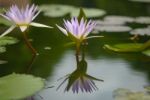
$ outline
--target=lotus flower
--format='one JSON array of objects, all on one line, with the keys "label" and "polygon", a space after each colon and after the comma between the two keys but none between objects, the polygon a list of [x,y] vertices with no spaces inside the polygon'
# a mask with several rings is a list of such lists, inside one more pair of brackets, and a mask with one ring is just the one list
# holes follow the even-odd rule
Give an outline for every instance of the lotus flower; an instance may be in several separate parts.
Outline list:
[{"label": "lotus flower", "polygon": [[81,21],[78,21],[78,18],[74,17],[70,20],[72,21],[64,20],[64,28],[61,27],[57,25],[57,26],[66,36],[70,36],[73,41],[77,42],[81,42],[86,39],[90,38],[92,37],[88,37],[88,36],[93,29],[96,25],[96,22],[91,20],[90,21],[84,20],[84,18],[81,19]]},{"label": "lotus flower", "polygon": [[8,11],[4,14],[0,14],[2,16],[14,24],[8,29],[8,30],[3,33],[0,37],[4,36],[11,32],[15,27],[19,27],[23,33],[28,27],[28,26],[32,25],[30,26],[41,27],[52,28],[52,27],[45,25],[33,22],[32,21],[39,15],[40,11],[38,11],[38,7],[33,4],[34,5],[29,6],[31,5],[26,5],[26,7],[20,9],[17,5],[12,5],[9,10],[10,11]]}]

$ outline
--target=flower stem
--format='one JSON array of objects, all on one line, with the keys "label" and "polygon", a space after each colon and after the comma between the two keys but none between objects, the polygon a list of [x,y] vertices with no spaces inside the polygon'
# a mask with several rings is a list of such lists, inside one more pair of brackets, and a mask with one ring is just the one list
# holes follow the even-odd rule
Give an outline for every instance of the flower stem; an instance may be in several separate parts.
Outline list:
[{"label": "flower stem", "polygon": [[25,41],[26,46],[30,49],[32,53],[32,57],[31,61],[30,61],[27,69],[27,73],[29,73],[35,60],[37,57],[38,53],[37,52],[33,47],[29,41],[27,36],[25,32],[23,32],[23,37]]},{"label": "flower stem", "polygon": [[27,46],[31,51],[33,55],[37,55],[38,53],[37,52],[33,47],[29,41],[25,32],[23,32],[23,37]]}]

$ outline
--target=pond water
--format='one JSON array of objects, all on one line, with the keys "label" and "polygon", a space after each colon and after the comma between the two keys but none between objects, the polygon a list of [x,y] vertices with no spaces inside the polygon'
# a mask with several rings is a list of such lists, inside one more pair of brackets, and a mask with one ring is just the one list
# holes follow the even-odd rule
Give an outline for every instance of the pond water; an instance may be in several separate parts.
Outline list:
[{"label": "pond water", "polygon": [[[28,34],[29,38],[33,46],[37,50],[39,54],[36,58],[31,67],[29,68],[30,63],[32,59],[32,55],[30,51],[26,46],[22,37],[22,35],[17,29],[12,32],[9,36],[16,37],[19,39],[19,43],[7,47],[7,52],[0,54],[0,60],[8,61],[8,63],[0,65],[0,76],[4,76],[10,74],[14,72],[19,73],[27,73],[47,79],[46,80],[46,85],[45,89],[44,89],[34,96],[34,100],[64,100],[68,99],[75,100],[114,100],[114,92],[116,89],[123,88],[128,89],[134,91],[144,91],[145,86],[149,85],[150,79],[150,57],[147,56],[141,53],[117,53],[107,50],[103,48],[104,44],[126,43],[134,41],[128,39],[132,36],[127,32],[120,32],[116,33],[110,32],[101,32],[97,34],[103,35],[103,38],[97,38],[88,40],[88,44],[85,51],[85,59],[87,63],[87,74],[88,74],[96,78],[104,80],[103,82],[95,81],[95,85],[97,86],[98,90],[88,93],[79,91],[79,93],[73,93],[72,90],[65,92],[64,91],[67,84],[65,82],[57,91],[57,88],[62,82],[65,78],[66,75],[71,73],[75,70],[77,66],[74,45],[66,45],[70,42],[55,26],[55,24],[61,24],[64,17],[58,18],[53,18],[45,17],[41,14],[35,21],[54,26],[54,29],[46,29],[30,27]],[[107,15],[117,15],[134,17],[143,16],[148,16],[150,15],[149,11],[150,5],[146,3],[139,3],[133,2],[126,0],[111,0],[75,0],[77,1],[63,0],[64,1],[54,0],[48,1],[36,0],[35,2],[40,5],[41,4],[65,4],[77,6],[91,7],[103,9],[107,12]],[[144,42],[150,37],[140,37],[139,42]],[[146,25],[140,24],[133,24],[130,26],[137,27],[143,27]],[[1,28],[3,32],[7,28],[3,26]],[[65,19],[70,18],[66,14]]]}]

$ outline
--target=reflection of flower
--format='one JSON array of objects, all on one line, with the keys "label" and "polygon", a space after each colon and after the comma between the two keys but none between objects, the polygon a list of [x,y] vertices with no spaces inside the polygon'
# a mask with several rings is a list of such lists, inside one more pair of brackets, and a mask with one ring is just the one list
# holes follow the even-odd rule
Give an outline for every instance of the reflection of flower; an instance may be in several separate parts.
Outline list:
[{"label": "reflection of flower", "polygon": [[91,20],[87,22],[86,19],[85,21],[83,17],[80,22],[79,20],[78,22],[78,18],[74,17],[70,20],[72,21],[64,20],[64,27],[66,28],[63,28],[59,26],[57,26],[64,34],[71,37],[71,39],[75,40],[77,42],[82,42],[82,40],[89,38],[87,37],[89,34],[93,29],[96,25],[95,21],[91,21]]},{"label": "reflection of flower", "polygon": [[0,14],[2,16],[13,23],[15,25],[13,25],[5,32],[1,35],[1,37],[9,33],[17,26],[21,29],[22,33],[23,32],[27,29],[29,25],[37,27],[43,27],[52,28],[46,25],[41,24],[33,22],[32,21],[39,15],[40,11],[37,10],[37,6],[34,5],[34,4],[31,6],[27,5],[27,6],[23,8],[22,6],[21,10],[17,5],[13,5],[11,6],[9,11],[6,12],[6,14]]},{"label": "reflection of flower", "polygon": [[59,85],[58,90],[60,87],[60,86],[68,80],[68,83],[66,89],[65,87],[65,91],[70,91],[68,90],[72,89],[73,93],[77,93],[81,90],[83,92],[89,92],[89,93],[93,92],[94,89],[96,91],[98,89],[95,83],[94,84],[94,80],[97,81],[104,81],[100,79],[98,79],[87,74],[86,75],[87,67],[87,63],[85,61],[81,60],[79,63],[79,66],[78,67],[74,72],[67,76],[67,78]]}]

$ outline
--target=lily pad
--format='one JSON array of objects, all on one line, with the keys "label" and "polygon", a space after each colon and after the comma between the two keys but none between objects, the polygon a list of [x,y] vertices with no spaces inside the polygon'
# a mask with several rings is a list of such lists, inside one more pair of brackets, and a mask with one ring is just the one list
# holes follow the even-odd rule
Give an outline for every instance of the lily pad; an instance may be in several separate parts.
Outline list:
[{"label": "lily pad", "polygon": [[[104,15],[107,13],[105,11],[101,9],[91,8],[83,8],[83,9],[85,13],[86,17],[90,18],[95,17],[99,17]],[[78,8],[74,9],[71,11],[71,16],[73,17],[77,17],[79,15],[80,9]]]},{"label": "lily pad", "polygon": [[1,38],[0,39],[0,46],[10,45],[14,44],[18,42],[18,39],[11,37],[6,36]]},{"label": "lily pad", "polygon": [[150,3],[150,0],[131,0],[129,1],[138,2],[149,3]]},{"label": "lily pad", "polygon": [[6,25],[7,26],[11,26],[12,24],[12,23],[5,19],[6,18],[0,17],[0,24]]},{"label": "lily pad", "polygon": [[116,26],[110,25],[108,26],[104,25],[106,26],[98,25],[93,29],[95,30],[105,32],[127,32],[132,30],[132,28],[128,26]]},{"label": "lily pad", "polygon": [[10,74],[12,75],[5,76],[0,78],[0,99],[3,100],[19,100],[30,96],[34,94],[40,90],[44,87],[44,80],[40,78],[35,77],[30,75],[20,74]]},{"label": "lily pad", "polygon": [[106,16],[104,19],[104,20],[109,21],[123,22],[125,23],[128,22],[130,23],[134,21],[134,18],[126,16],[122,16],[110,15],[111,16]]},{"label": "lily pad", "polygon": [[0,66],[2,64],[6,64],[7,62],[8,61],[0,60]]},{"label": "lily pad", "polygon": [[150,36],[150,28],[149,27],[147,28],[138,28],[131,31],[130,34],[135,35],[141,35],[141,36],[145,35]]},{"label": "lily pad", "polygon": [[125,43],[127,44],[123,44],[109,45],[105,45],[104,48],[107,49],[117,52],[138,52],[143,50],[143,44],[141,43]]},{"label": "lily pad", "polygon": [[6,48],[4,47],[0,47],[0,54],[6,52]]},{"label": "lily pad", "polygon": [[135,20],[136,23],[143,24],[150,24],[150,17],[142,16],[141,17],[137,17]]},{"label": "lily pad", "polygon": [[59,5],[53,4],[50,5],[42,5],[38,8],[41,9],[43,11],[45,16],[52,17],[61,17],[65,16],[65,15],[70,13],[72,10],[73,9],[75,8],[73,6],[65,5],[61,5],[57,4]]},{"label": "lily pad", "polygon": [[[142,52],[142,53],[148,56],[150,56],[150,49],[148,50]],[[149,89],[150,91],[150,88]]]},{"label": "lily pad", "polygon": [[[66,15],[67,14],[69,14],[74,17],[78,17],[80,11],[80,7],[78,7],[67,5],[56,4],[53,4],[49,5],[42,5],[38,8],[43,11],[45,16],[50,17],[62,17]],[[107,13],[103,10],[94,8],[83,8],[86,15],[86,17],[89,17],[87,18],[92,17],[97,17],[105,15]]]}]

